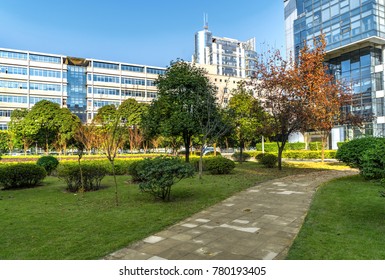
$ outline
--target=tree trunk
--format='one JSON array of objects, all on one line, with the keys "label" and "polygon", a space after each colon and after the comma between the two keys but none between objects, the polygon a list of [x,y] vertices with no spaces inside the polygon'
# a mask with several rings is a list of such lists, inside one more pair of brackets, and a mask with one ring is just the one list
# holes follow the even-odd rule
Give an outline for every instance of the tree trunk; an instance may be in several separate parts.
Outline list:
[{"label": "tree trunk", "polygon": [[187,132],[184,136],[185,153],[185,162],[189,163],[190,147],[191,137]]},{"label": "tree trunk", "polygon": [[282,170],[282,159],[283,147],[285,146],[279,146],[278,149],[278,169],[281,170]]},{"label": "tree trunk", "polygon": [[204,146],[202,145],[200,154],[199,165],[199,179],[202,179],[203,169],[203,154]]}]

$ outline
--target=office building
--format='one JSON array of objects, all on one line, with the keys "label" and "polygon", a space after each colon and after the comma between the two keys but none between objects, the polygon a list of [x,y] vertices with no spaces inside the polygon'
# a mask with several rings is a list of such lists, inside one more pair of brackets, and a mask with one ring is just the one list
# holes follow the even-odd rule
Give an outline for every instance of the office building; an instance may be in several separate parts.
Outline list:
[{"label": "office building", "polygon": [[133,98],[140,102],[150,102],[157,96],[157,89],[154,83],[158,75],[165,72],[166,68],[90,59],[76,58],[67,56],[6,49],[0,49],[0,129],[6,129],[12,112],[15,108],[30,108],[40,100],[45,99],[59,104],[63,107],[67,107],[84,122],[90,121],[94,116],[99,108],[108,104],[114,104],[118,106],[122,101],[128,98]]},{"label": "office building", "polygon": [[195,34],[195,52],[193,56],[193,62],[203,65],[211,65],[215,67],[216,75],[244,78],[252,76],[254,72],[256,58],[255,37],[244,42],[234,39],[214,36],[210,30],[209,32],[207,21],[203,29]]},{"label": "office building", "polygon": [[352,111],[363,116],[374,116],[373,121],[366,123],[363,129],[354,129],[344,126],[334,128],[332,132],[332,147],[337,148],[335,143],[363,135],[385,136],[384,80],[385,28],[385,0],[284,0],[287,54],[297,55],[304,44],[312,45],[314,38],[324,33],[326,41],[326,62],[331,72],[338,79],[342,79],[351,84],[353,92],[353,100]]}]

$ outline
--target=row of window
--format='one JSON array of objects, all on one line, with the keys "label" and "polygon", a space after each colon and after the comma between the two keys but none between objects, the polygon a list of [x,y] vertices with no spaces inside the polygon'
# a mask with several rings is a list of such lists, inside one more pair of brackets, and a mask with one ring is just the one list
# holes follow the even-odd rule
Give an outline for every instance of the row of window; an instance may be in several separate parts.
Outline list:
[{"label": "row of window", "polygon": [[116,106],[117,108],[120,104],[120,102],[112,101],[98,100],[94,100],[93,106],[98,108],[102,107],[106,105],[111,105],[111,104]]},{"label": "row of window", "polygon": [[[56,91],[61,92],[62,88],[60,84],[56,84],[36,83],[30,83],[29,86],[30,90],[51,91]],[[28,89],[28,87],[27,82],[21,82],[4,80],[0,80],[0,88],[11,88],[24,89]],[[67,87],[65,84],[63,87],[63,91],[65,92],[67,91]]]},{"label": "row of window", "polygon": [[[110,69],[119,70],[119,64],[103,62],[95,61],[93,63],[93,67],[97,68]],[[122,71],[141,72],[143,73],[145,68],[141,66],[127,65],[121,65],[121,69]],[[147,73],[152,74],[156,74],[161,75],[165,73],[165,70],[163,69],[151,68],[147,68]]]},{"label": "row of window", "polygon": [[[120,94],[120,90],[115,88],[104,88],[94,87],[93,90],[94,94],[110,95],[114,95],[119,96]],[[146,96],[145,91],[135,90],[127,90],[125,89],[121,91],[122,96],[133,97],[144,97]],[[147,95],[148,98],[156,98],[157,96],[156,92],[148,92]],[[88,86],[88,93],[92,93],[92,88]]]},{"label": "row of window", "polygon": [[[17,103],[26,104],[27,102],[27,98],[26,96],[22,96],[4,95],[0,95],[0,102],[9,103]],[[30,100],[30,104],[35,104],[40,101],[42,100],[46,100],[59,104],[61,104],[61,99],[59,98],[54,98],[36,97],[32,97],[32,96],[28,99]]]},{"label": "row of window", "polygon": [[0,126],[0,130],[8,130],[8,125],[6,124],[1,123]]},{"label": "row of window", "polygon": [[[33,61],[49,63],[55,63],[60,64],[61,62],[61,58],[52,56],[34,54],[30,54],[29,57],[30,60]],[[3,58],[16,59],[23,60],[27,60],[28,56],[27,57],[27,53],[16,52],[12,51],[7,51],[1,50],[0,53],[0,57]]]},{"label": "row of window", "polygon": [[[67,74],[68,73],[59,71],[42,69],[36,68],[30,68],[30,75],[33,76],[46,77],[57,78],[61,78],[62,74],[60,73],[63,73],[63,78],[65,79],[67,78]],[[19,67],[4,65],[0,65],[0,73],[10,74],[19,75],[27,75],[27,68],[25,67]]]},{"label": "row of window", "polygon": [[0,110],[0,117],[10,117],[12,113],[13,110]]},{"label": "row of window", "polygon": [[[151,86],[155,86],[155,80],[149,80],[137,78],[133,78],[123,77],[122,76],[121,81],[122,84],[137,85],[146,86],[144,85]],[[94,80],[93,81],[109,83],[120,83],[120,77],[115,76],[97,75],[88,74],[88,80],[90,81]]]}]

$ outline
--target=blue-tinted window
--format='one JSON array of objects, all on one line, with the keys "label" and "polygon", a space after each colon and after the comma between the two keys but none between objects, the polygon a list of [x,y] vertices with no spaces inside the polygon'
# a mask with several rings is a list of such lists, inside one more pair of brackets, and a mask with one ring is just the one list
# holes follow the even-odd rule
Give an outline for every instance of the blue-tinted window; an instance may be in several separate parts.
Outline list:
[{"label": "blue-tinted window", "polygon": [[94,61],[93,63],[93,67],[100,68],[109,69],[113,69],[117,70],[119,69],[119,65],[117,64],[102,62]]},{"label": "blue-tinted window", "polygon": [[61,92],[61,85],[59,84],[55,84],[37,83],[30,83],[30,88],[31,90],[48,91],[54,91]]},{"label": "blue-tinted window", "polygon": [[100,82],[113,83],[119,83],[120,80],[119,77],[113,76],[99,75],[95,75],[94,73],[93,78],[93,80],[96,81]]},{"label": "blue-tinted window", "polygon": [[0,73],[12,74],[17,75],[27,75],[27,68],[25,67],[17,67],[5,65],[0,65]]},{"label": "blue-tinted window", "polygon": [[27,89],[27,82],[10,81],[6,80],[0,80],[0,88],[12,88],[23,89]]},{"label": "blue-tinted window", "polygon": [[55,63],[60,64],[61,62],[61,61],[60,57],[48,56],[44,55],[30,54],[30,60],[33,61],[48,63]]},{"label": "blue-tinted window", "polygon": [[6,95],[0,95],[0,102],[9,103],[27,103],[27,98],[26,96],[22,96]]},{"label": "blue-tinted window", "polygon": [[161,69],[151,68],[147,68],[147,73],[152,74],[164,75],[166,71],[167,70]]},{"label": "blue-tinted window", "polygon": [[30,68],[30,75],[33,76],[46,77],[57,78],[61,78],[62,73],[61,71],[49,70],[37,68]]},{"label": "blue-tinted window", "polygon": [[6,51],[0,51],[0,57],[3,58],[16,59],[23,60],[27,60],[27,54],[25,53],[16,52]]},{"label": "blue-tinted window", "polygon": [[129,65],[122,65],[121,67],[123,71],[139,72],[144,72],[144,67]]}]

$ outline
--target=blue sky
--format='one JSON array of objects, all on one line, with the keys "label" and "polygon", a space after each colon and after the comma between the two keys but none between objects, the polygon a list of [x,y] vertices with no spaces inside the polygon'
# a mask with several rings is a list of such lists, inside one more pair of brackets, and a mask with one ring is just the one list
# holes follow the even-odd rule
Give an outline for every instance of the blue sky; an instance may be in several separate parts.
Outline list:
[{"label": "blue sky", "polygon": [[179,58],[190,60],[194,50],[194,34],[203,28],[203,14],[207,12],[209,20],[209,28],[213,35],[243,40],[255,37],[257,41],[257,49],[266,44],[283,49],[284,43],[283,0],[277,0],[153,0],[142,1],[122,0],[111,0],[107,1],[89,0],[44,1],[40,0],[9,0],[1,1],[0,16],[0,47],[74,56],[81,57],[166,67],[170,61]]}]

